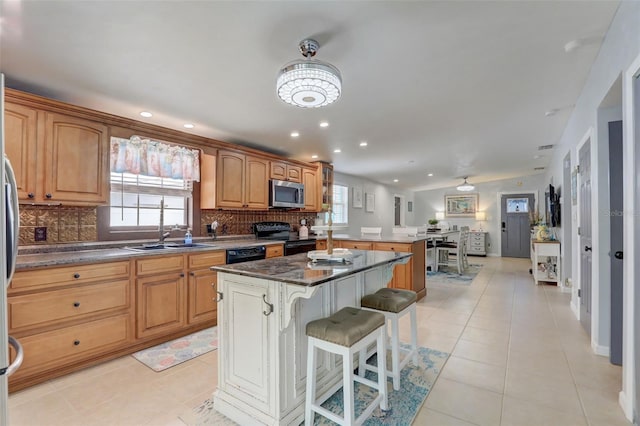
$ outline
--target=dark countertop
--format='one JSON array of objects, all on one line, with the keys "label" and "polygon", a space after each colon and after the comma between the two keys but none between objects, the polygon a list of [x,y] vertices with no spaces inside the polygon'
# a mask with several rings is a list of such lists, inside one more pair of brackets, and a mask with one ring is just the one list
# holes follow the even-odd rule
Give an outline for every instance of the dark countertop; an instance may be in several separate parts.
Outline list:
[{"label": "dark countertop", "polygon": [[[367,241],[376,242],[383,242],[412,243],[429,239],[429,235],[409,236],[398,234],[384,234],[380,236],[367,235],[365,236],[361,235],[339,234],[333,233],[333,240]],[[317,240],[326,240],[326,235],[317,236]]]},{"label": "dark countertop", "polygon": [[374,251],[350,250],[354,255],[352,263],[332,262],[324,262],[312,263],[307,257],[307,252],[294,255],[229,265],[212,266],[210,270],[229,273],[305,286],[313,286],[342,277],[346,276],[381,265],[410,257],[412,253],[405,253],[386,251]]},{"label": "dark countertop", "polygon": [[[210,239],[194,239],[194,244],[207,244],[190,247],[172,248],[144,251],[134,251],[123,247],[136,246],[150,242],[146,240],[141,240],[121,242],[97,242],[59,245],[41,245],[20,247],[17,258],[16,271],[25,270],[37,267],[59,266],[64,265],[110,262],[148,256],[206,252],[206,251],[223,250],[260,245],[266,245],[283,244],[283,242],[274,240],[257,240],[254,236],[214,240]],[[180,241],[167,239],[167,242],[178,242]]]}]

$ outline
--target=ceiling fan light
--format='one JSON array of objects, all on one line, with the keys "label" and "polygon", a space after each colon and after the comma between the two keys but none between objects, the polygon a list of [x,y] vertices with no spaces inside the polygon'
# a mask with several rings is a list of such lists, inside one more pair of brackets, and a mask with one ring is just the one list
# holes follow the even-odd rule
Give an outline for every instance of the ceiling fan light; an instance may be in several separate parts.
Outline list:
[{"label": "ceiling fan light", "polygon": [[475,187],[474,185],[467,182],[467,177],[465,177],[464,180],[464,182],[456,187],[457,190],[460,191],[466,192],[471,191],[475,189]]},{"label": "ceiling fan light", "polygon": [[339,70],[331,64],[310,58],[315,55],[319,45],[315,40],[303,40],[300,44],[300,49],[306,59],[293,61],[285,65],[279,72],[276,87],[277,93],[281,100],[289,104],[305,108],[316,108],[325,106],[334,102],[340,97],[342,80]]}]

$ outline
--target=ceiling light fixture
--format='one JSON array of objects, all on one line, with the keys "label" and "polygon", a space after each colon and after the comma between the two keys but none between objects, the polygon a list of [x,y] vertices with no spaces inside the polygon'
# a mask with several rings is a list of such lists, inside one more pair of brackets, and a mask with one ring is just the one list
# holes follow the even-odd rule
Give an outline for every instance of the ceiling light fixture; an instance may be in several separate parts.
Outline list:
[{"label": "ceiling light fixture", "polygon": [[341,149],[337,148],[336,150],[335,148],[333,152],[336,153],[341,153]]},{"label": "ceiling light fixture", "polygon": [[464,177],[464,182],[460,185],[459,185],[455,188],[459,191],[463,191],[466,192],[471,191],[475,189],[475,187],[474,185],[467,182],[467,178],[469,177]]},{"label": "ceiling light fixture", "polygon": [[429,174],[426,176],[431,177],[433,176],[433,173],[427,173]]},{"label": "ceiling light fixture", "polygon": [[295,138],[299,137],[299,132],[295,131],[294,131],[290,133],[291,137]]},{"label": "ceiling light fixture", "polygon": [[142,117],[148,118],[152,117],[153,114],[149,112],[145,111],[140,112],[140,114]]},{"label": "ceiling light fixture", "polygon": [[366,141],[362,141],[362,143],[361,141],[359,145],[360,147],[364,147],[368,146],[368,143]]},{"label": "ceiling light fixture", "polygon": [[326,121],[321,121],[319,124],[319,125],[321,128],[325,128],[329,126],[329,123]]},{"label": "ceiling light fixture", "polygon": [[313,159],[317,159],[318,157],[318,155],[315,155],[315,154],[310,157]]},{"label": "ceiling light fixture", "polygon": [[318,41],[311,39],[304,39],[299,44],[299,48],[305,59],[293,61],[287,64],[279,71],[277,81],[277,92],[279,97],[288,104],[305,108],[314,108],[326,106],[336,101],[341,96],[341,76],[339,70],[331,64],[317,60],[311,59],[320,47]]},{"label": "ceiling light fixture", "polygon": [[183,126],[184,128],[191,129],[195,127],[195,125],[190,123],[185,123]]},{"label": "ceiling light fixture", "polygon": [[393,182],[396,183],[400,181],[398,179],[394,179]]}]

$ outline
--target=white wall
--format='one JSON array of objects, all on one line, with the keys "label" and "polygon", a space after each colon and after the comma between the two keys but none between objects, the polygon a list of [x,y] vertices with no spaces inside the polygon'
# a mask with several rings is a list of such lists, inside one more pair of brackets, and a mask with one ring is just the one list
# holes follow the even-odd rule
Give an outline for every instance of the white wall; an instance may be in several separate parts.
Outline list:
[{"label": "white wall", "polygon": [[[533,175],[476,184],[476,189],[470,193],[477,193],[479,197],[479,211],[486,211],[486,221],[481,223],[472,218],[444,218],[450,225],[469,226],[473,230],[478,230],[482,226],[483,230],[488,232],[489,255],[500,256],[501,251],[500,212],[497,195],[499,192],[509,193],[524,192],[522,193],[534,192],[536,196],[536,205],[540,206],[540,196],[544,195],[545,180],[543,174]],[[453,187],[414,192],[415,206],[415,222],[420,223],[426,223],[428,219],[435,218],[435,212],[444,212],[444,195],[458,195],[462,194]],[[542,198],[542,207],[538,211],[544,211],[544,198]]]},{"label": "white wall", "polygon": [[[598,121],[598,108],[618,77],[628,69],[640,54],[640,1],[622,1],[614,18],[567,125],[558,143],[548,168],[547,179],[562,182],[562,160],[567,153],[571,152],[573,161],[572,166],[576,165],[577,145],[589,130],[593,128],[592,149],[592,198],[595,202],[592,206],[592,222],[594,253],[600,253],[601,247],[602,227],[609,226],[608,222],[602,221],[597,213],[602,211],[600,188],[604,185],[601,181],[606,174],[602,173],[599,161],[601,131]],[[632,299],[634,277],[638,276],[638,267],[630,262],[625,262],[625,301],[623,375],[622,391],[620,395],[620,402],[628,419],[632,420],[632,405],[637,386],[634,382],[633,351],[633,312],[639,308],[627,305]],[[632,184],[635,171],[625,163],[624,171],[625,187],[625,209],[636,195],[628,186]],[[632,250],[633,215],[625,216],[625,255]],[[592,275],[596,287],[601,277],[600,271],[602,266],[610,261],[608,257],[594,256]],[[601,342],[593,338],[599,338],[600,324],[592,324],[592,346],[597,351]],[[631,137],[625,132],[625,155],[633,150]],[[600,302],[598,294],[594,292],[592,310],[598,309]],[[579,253],[579,247],[576,243],[572,255],[575,266]],[[630,102],[631,98],[628,93],[623,93],[624,102]],[[623,82],[623,87],[627,87],[628,83]],[[633,161],[628,156],[626,160]],[[574,286],[580,283],[574,281]]]},{"label": "white wall", "polygon": [[[334,183],[349,187],[349,205],[348,216],[349,228],[348,233],[355,235],[360,234],[360,227],[374,227],[381,226],[383,229],[383,233],[390,233],[394,225],[394,195],[399,195],[404,196],[403,208],[405,217],[405,225],[411,225],[415,224],[414,219],[415,205],[412,213],[407,211],[408,202],[413,200],[413,192],[405,190],[399,190],[393,187],[385,185],[358,177],[342,173],[334,172]],[[352,204],[353,196],[353,188],[356,186],[362,189],[363,199],[363,208],[353,208]],[[365,205],[365,198],[368,193],[374,194],[374,212],[366,212]]]}]

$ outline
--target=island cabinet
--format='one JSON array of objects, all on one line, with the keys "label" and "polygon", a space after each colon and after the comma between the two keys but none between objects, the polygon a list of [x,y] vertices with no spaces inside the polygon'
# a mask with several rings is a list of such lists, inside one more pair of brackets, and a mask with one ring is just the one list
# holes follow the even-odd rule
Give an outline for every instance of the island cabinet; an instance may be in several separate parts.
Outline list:
[{"label": "island cabinet", "polygon": [[[352,266],[338,265],[333,272],[330,266],[322,265],[314,269],[304,253],[283,258],[268,259],[264,271],[257,271],[249,264],[226,265],[218,268],[221,297],[218,308],[219,324],[218,385],[214,397],[215,409],[240,425],[298,425],[304,420],[307,350],[306,323],[327,316],[347,306],[359,306],[362,297],[384,287],[393,271],[393,263],[407,260],[389,252],[357,252]],[[322,395],[342,380],[342,358],[331,354],[319,357],[317,394]]]},{"label": "island cabinet", "polygon": [[135,339],[133,331],[134,317],[133,301],[134,296],[130,281],[130,261],[121,261],[97,264],[34,269],[16,272],[8,290],[8,317],[9,333],[20,341],[24,350],[24,363],[10,379],[10,388],[14,390],[75,370],[80,365],[94,363],[105,357],[128,348]]},{"label": "island cabinet", "polygon": [[217,158],[216,183],[216,208],[228,208],[237,209],[241,208],[260,209],[267,210],[269,205],[268,194],[269,166],[269,160],[232,151],[219,150]]},{"label": "island cabinet", "polygon": [[285,161],[270,161],[270,178],[273,179],[294,182],[302,183],[302,167],[284,162]]},{"label": "island cabinet", "polygon": [[109,176],[108,163],[108,128],[101,123],[77,117],[21,105],[7,101],[5,107],[6,127],[6,152],[16,172],[20,202],[31,202],[63,203],[67,205],[95,205],[107,203],[109,194],[108,183]]}]

